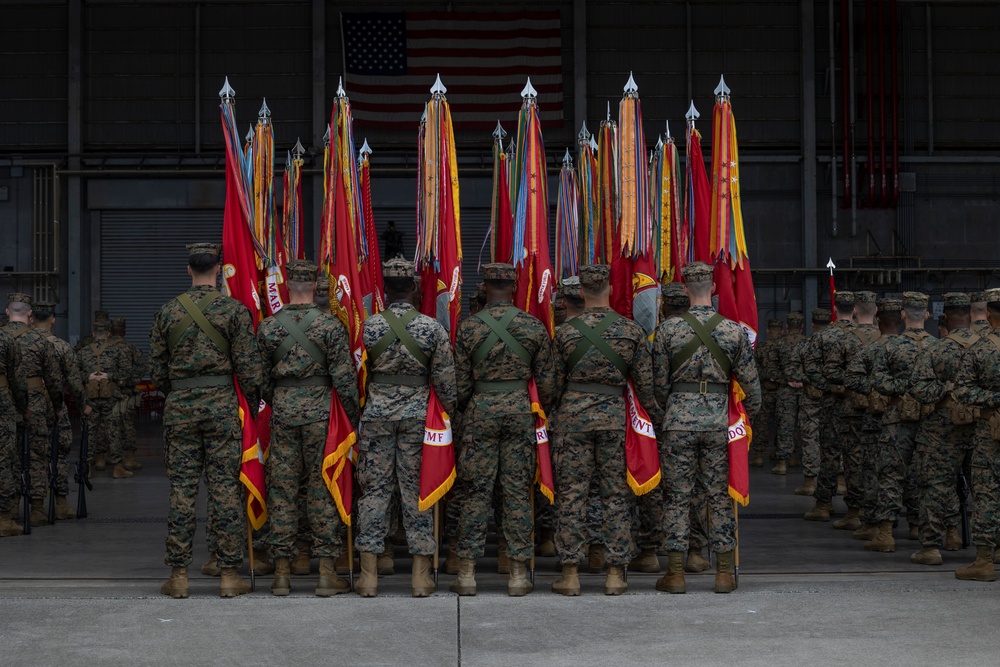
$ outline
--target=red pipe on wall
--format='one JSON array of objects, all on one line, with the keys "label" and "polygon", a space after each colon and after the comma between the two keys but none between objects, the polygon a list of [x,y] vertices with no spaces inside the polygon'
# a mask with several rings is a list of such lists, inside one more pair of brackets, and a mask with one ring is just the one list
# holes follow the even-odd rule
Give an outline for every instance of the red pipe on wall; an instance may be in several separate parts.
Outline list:
[{"label": "red pipe on wall", "polygon": [[851,98],[849,53],[850,47],[849,35],[853,27],[850,23],[848,3],[854,0],[841,0],[841,30],[842,112],[843,134],[842,143],[843,169],[843,207],[850,206],[854,184],[851,178],[851,167],[849,158],[853,141],[851,134],[850,107],[855,101]]},{"label": "red pipe on wall", "polygon": [[877,20],[878,42],[878,87],[879,121],[879,189],[877,206],[882,207],[888,206],[889,201],[888,184],[886,171],[887,155],[887,140],[885,98],[886,94],[885,45],[885,6],[886,0],[878,0],[878,16]]},{"label": "red pipe on wall", "polygon": [[875,204],[876,188],[874,166],[875,161],[874,152],[874,84],[873,43],[874,39],[873,28],[873,0],[866,0],[866,86],[867,108],[867,165],[868,195],[867,206],[872,208]]},{"label": "red pipe on wall", "polygon": [[899,198],[899,121],[898,96],[898,56],[897,52],[898,32],[897,0],[890,0],[890,65],[891,75],[892,157],[892,192],[890,205],[895,207]]}]

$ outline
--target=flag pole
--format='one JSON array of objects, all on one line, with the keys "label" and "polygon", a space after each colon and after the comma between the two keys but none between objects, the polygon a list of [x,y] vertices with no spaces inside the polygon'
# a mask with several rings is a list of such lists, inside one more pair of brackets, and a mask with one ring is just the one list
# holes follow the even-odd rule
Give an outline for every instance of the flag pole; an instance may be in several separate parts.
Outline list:
[{"label": "flag pole", "polygon": [[530,561],[530,567],[529,574],[531,583],[534,584],[535,576],[535,493],[534,484],[532,484],[529,493],[530,497],[531,515],[531,534],[532,555]]},{"label": "flag pole", "polygon": [[354,574],[353,541],[353,529],[351,524],[347,524],[347,551],[348,559],[349,581],[351,590],[354,591]]},{"label": "flag pole", "polygon": [[739,510],[738,504],[734,498],[732,501],[734,510],[735,526],[735,537],[736,543],[734,551],[734,576],[736,587],[737,589],[739,586]]},{"label": "flag pole", "polygon": [[253,530],[249,515],[247,517],[247,527],[248,543],[249,563],[250,589],[252,593],[255,589],[255,568],[252,529]]},{"label": "flag pole", "polygon": [[440,547],[439,530],[439,519],[440,501],[435,503],[433,509],[433,519],[434,523],[433,528],[433,532],[435,544],[433,559],[433,576],[435,584],[438,584]]}]

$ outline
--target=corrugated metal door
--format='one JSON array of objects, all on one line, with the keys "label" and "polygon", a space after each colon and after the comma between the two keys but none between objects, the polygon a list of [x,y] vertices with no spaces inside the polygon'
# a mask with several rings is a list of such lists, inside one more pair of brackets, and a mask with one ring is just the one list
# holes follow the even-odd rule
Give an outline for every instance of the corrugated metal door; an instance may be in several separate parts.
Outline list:
[{"label": "corrugated metal door", "polygon": [[101,214],[100,304],[115,317],[125,317],[127,321],[127,338],[144,352],[148,352],[148,336],[154,313],[166,302],[190,287],[190,278],[186,272],[187,260],[186,243],[221,240],[222,210],[170,210],[158,211],[142,210],[137,211],[106,211]]}]

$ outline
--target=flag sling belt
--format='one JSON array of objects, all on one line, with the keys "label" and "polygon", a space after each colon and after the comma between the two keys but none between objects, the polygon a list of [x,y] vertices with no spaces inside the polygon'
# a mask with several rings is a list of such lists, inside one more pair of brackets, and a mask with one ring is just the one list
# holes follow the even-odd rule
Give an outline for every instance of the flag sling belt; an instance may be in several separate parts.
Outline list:
[{"label": "flag sling belt", "polygon": [[[716,313],[703,324],[694,316],[689,313],[684,313],[680,316],[691,328],[696,335],[670,359],[671,373],[690,359],[699,348],[706,347],[714,359],[722,368],[723,374],[728,377],[731,370],[731,361],[711,336],[711,332],[726,318]],[[675,383],[671,385],[671,390],[684,393],[709,394],[728,394],[730,384],[701,381]]]},{"label": "flag sling belt", "polygon": [[[571,374],[573,370],[582,358],[592,347],[597,349],[604,357],[616,367],[626,380],[629,376],[629,366],[625,361],[601,336],[614,322],[622,317],[616,313],[606,314],[596,326],[590,327],[577,317],[566,322],[578,331],[583,337],[574,349],[567,360],[567,375]],[[573,391],[614,396],[623,396],[624,385],[614,385],[568,382],[566,387],[567,391]]]},{"label": "flag sling belt", "polygon": [[[471,367],[476,368],[484,361],[497,341],[502,341],[511,352],[521,359],[530,370],[532,366],[532,356],[510,333],[507,328],[519,311],[512,306],[498,321],[483,310],[474,315],[491,328],[491,333],[479,346],[473,355]],[[509,392],[526,389],[528,385],[528,380],[500,380],[496,381],[476,381],[475,390],[481,392]]]},{"label": "flag sling belt", "polygon": [[[196,303],[186,294],[182,294],[177,298],[181,305],[187,313],[170,331],[167,342],[168,349],[172,351],[181,339],[194,323],[208,337],[223,354],[228,356],[230,345],[223,335],[211,324],[204,314],[204,309],[216,299],[222,296],[218,291],[213,290]],[[234,383],[231,375],[213,375],[188,378],[170,379],[171,389],[182,389],[203,388],[221,386],[230,386]]]},{"label": "flag sling belt", "polygon": [[[272,366],[276,366],[291,350],[295,343],[299,344],[321,368],[326,369],[327,363],[327,357],[306,335],[306,331],[310,325],[322,313],[317,309],[309,309],[298,322],[293,319],[289,311],[281,310],[274,315],[275,320],[289,333],[272,354]],[[280,378],[275,383],[275,387],[283,387],[332,386],[330,375],[312,375],[304,378]]]},{"label": "flag sling belt", "polygon": [[[400,341],[405,348],[425,369],[429,368],[430,360],[415,340],[406,329],[406,325],[415,319],[420,314],[416,309],[408,310],[402,317],[398,317],[387,307],[381,314],[391,328],[367,351],[373,368],[376,360],[395,341]],[[404,375],[373,373],[370,378],[372,383],[417,387],[429,385],[429,375]]]}]

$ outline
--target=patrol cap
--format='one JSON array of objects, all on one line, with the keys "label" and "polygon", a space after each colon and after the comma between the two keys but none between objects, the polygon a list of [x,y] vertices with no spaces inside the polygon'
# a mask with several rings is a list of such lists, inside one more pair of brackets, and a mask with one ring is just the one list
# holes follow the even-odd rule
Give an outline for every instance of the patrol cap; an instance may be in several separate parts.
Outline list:
[{"label": "patrol cap", "polygon": [[788,325],[793,327],[797,327],[801,326],[804,322],[804,317],[802,313],[798,311],[793,311],[788,313],[786,320]]},{"label": "patrol cap", "polygon": [[392,258],[384,262],[382,266],[383,276],[387,278],[413,278],[415,273],[414,268],[414,264],[406,259],[405,258]]},{"label": "patrol cap", "polygon": [[482,269],[483,273],[483,279],[486,281],[511,281],[516,279],[516,271],[514,265],[507,263],[491,263],[483,265]]},{"label": "patrol cap", "polygon": [[942,298],[945,307],[970,308],[971,304],[970,294],[958,292],[954,292],[952,293],[945,293]]},{"label": "patrol cap", "polygon": [[601,292],[609,285],[610,266],[602,264],[583,265],[579,269],[579,281],[581,289],[587,290],[589,292]]},{"label": "patrol cap", "polygon": [[711,265],[703,262],[693,262],[683,267],[681,271],[684,281],[688,283],[695,283],[712,281],[713,275],[713,269]]},{"label": "patrol cap", "polygon": [[775,328],[779,329],[783,327],[783,322],[779,319],[769,319],[767,322],[767,326],[770,330],[770,328]]},{"label": "patrol cap", "polygon": [[23,303],[31,305],[31,297],[27,294],[19,292],[12,292],[8,294],[8,303]]},{"label": "patrol cap", "polygon": [[1000,302],[1000,288],[993,288],[984,291],[984,298],[987,303],[996,303]]},{"label": "patrol cap", "polygon": [[217,257],[221,257],[221,244],[213,243],[193,243],[186,246],[189,256],[204,254],[212,255]]},{"label": "patrol cap", "polygon": [[903,292],[903,308],[927,308],[928,296],[924,293],[912,291]]},{"label": "patrol cap", "polygon": [[317,283],[315,291],[315,297],[320,298],[328,298],[330,289],[330,280],[328,276],[322,276],[317,279]]},{"label": "patrol cap", "polygon": [[856,297],[854,293],[849,291],[837,291],[835,295],[835,304],[842,307],[847,306],[853,306],[856,301]]},{"label": "patrol cap", "polygon": [[110,314],[108,310],[104,309],[96,309],[93,316],[95,321],[98,320],[107,320],[110,318]]},{"label": "patrol cap", "polygon": [[126,319],[123,317],[115,317],[110,320],[110,324],[111,328],[124,328],[126,325]]},{"label": "patrol cap", "polygon": [[876,301],[876,294],[871,291],[858,291],[854,292],[855,302],[857,304],[874,304]]},{"label": "patrol cap", "polygon": [[287,276],[290,281],[296,282],[309,283],[317,280],[317,265],[310,261],[306,260],[292,260],[286,266]]},{"label": "patrol cap", "polygon": [[676,282],[664,283],[661,287],[661,293],[666,304],[671,306],[680,307],[686,307],[690,305],[690,298],[685,289],[682,283]]},{"label": "patrol cap", "polygon": [[581,280],[579,276],[571,276],[563,279],[559,292],[565,296],[580,298],[581,283]]},{"label": "patrol cap", "polygon": [[878,307],[879,311],[884,312],[900,311],[902,308],[902,302],[900,299],[892,297],[885,297],[879,302]]},{"label": "patrol cap", "polygon": [[969,294],[971,302],[974,303],[982,303],[986,302],[986,291],[976,291]]},{"label": "patrol cap", "polygon": [[812,323],[829,323],[831,318],[831,314],[829,309],[821,308],[817,308],[812,310]]},{"label": "patrol cap", "polygon": [[40,302],[33,304],[32,309],[35,314],[44,313],[54,313],[55,308],[55,304],[46,302]]}]

